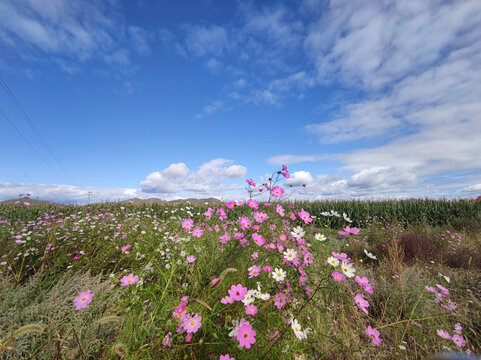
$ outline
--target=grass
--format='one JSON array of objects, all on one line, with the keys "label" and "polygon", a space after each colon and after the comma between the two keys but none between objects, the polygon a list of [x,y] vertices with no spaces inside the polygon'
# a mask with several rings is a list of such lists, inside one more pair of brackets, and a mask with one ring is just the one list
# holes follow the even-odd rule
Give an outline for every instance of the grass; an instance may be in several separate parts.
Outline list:
[{"label": "grass", "polygon": [[[230,209],[224,204],[225,219],[215,208],[210,217],[203,215],[208,207],[173,206],[123,206],[119,204],[100,204],[86,207],[46,204],[25,206],[21,203],[0,206],[0,350],[2,357],[10,359],[150,359],[216,359],[228,353],[236,359],[356,359],[425,358],[434,353],[447,350],[481,352],[481,310],[481,243],[474,219],[479,216],[479,204],[441,201],[432,210],[433,202],[424,202],[425,221],[412,221],[412,216],[403,218],[399,209],[409,209],[409,203],[395,202],[365,203],[299,203],[283,204],[286,216],[282,217],[271,207],[259,206],[259,210],[269,215],[268,220],[258,224],[253,218],[254,210],[245,205]],[[340,283],[333,281],[332,272],[341,270],[328,265],[327,260],[333,251],[350,257],[357,275],[368,278],[374,289],[372,294],[365,291],[351,277]],[[222,303],[232,286],[237,285],[271,295],[269,299],[255,298],[256,316],[247,315],[243,302]],[[256,332],[255,341],[250,348],[240,347],[236,337],[230,338],[233,320],[246,319]],[[182,322],[172,315],[179,309],[186,316],[200,315],[201,327],[186,342],[186,334],[176,332]],[[332,209],[347,214],[361,230],[359,235],[341,236],[336,232],[348,224],[343,217],[320,215]],[[453,335],[456,322],[460,324],[466,345],[461,347],[437,335],[437,330],[444,330]],[[270,271],[261,270],[259,276],[249,276],[253,266],[280,268],[287,273],[284,281],[275,281]],[[92,301],[78,311],[73,300],[88,289],[95,293]],[[183,219],[192,219],[203,233],[199,239],[182,227]],[[364,332],[368,326],[379,330],[382,343],[377,347]],[[362,293],[369,304],[367,316],[356,306],[353,297]],[[283,252],[288,248],[298,252],[298,263],[285,262]],[[290,324],[292,318],[298,321],[307,338],[299,340]],[[260,229],[242,229],[237,220],[245,215]],[[120,286],[122,278],[129,274],[138,275],[139,281],[129,286]],[[426,286],[435,287],[439,298],[441,287],[450,291],[439,303]],[[308,225],[298,217],[302,207],[315,217]],[[299,242],[290,234],[297,225],[306,232]],[[254,231],[267,241],[261,247],[252,240]],[[286,304],[279,309],[275,299],[285,295]],[[315,239],[317,233],[325,234],[328,240],[322,242]],[[220,239],[227,232],[231,239],[224,243]],[[235,239],[235,233],[243,234],[247,240]],[[441,307],[456,303],[455,311]],[[373,253],[378,259],[369,258],[363,250]],[[196,258],[194,263],[186,262],[189,254]],[[279,238],[280,233],[288,236],[284,241]],[[370,209],[366,214],[361,211],[366,206]],[[295,211],[294,221],[288,216]],[[435,220],[437,210],[441,220]],[[132,246],[123,252],[124,245]]]}]

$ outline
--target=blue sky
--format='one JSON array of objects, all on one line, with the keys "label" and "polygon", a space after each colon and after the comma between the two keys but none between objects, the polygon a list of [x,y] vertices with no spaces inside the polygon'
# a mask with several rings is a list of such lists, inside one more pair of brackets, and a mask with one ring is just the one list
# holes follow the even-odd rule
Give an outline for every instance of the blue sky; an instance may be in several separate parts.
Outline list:
[{"label": "blue sky", "polygon": [[259,182],[286,163],[291,174],[289,185],[307,184],[295,197],[306,199],[346,198],[369,199],[427,197],[477,197],[481,191],[481,9],[480,1],[264,1],[134,1],[0,0],[0,200],[18,197],[18,193],[31,193],[33,198],[70,202],[85,202],[89,191],[94,201],[157,197],[162,199],[216,197],[224,199],[244,199],[246,177]]}]

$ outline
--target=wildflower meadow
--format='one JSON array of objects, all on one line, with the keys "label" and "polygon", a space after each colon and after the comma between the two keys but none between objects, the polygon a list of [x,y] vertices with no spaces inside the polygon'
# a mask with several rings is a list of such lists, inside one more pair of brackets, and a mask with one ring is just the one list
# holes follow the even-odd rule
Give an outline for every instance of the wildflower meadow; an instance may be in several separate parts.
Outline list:
[{"label": "wildflower meadow", "polygon": [[[35,205],[28,198],[0,206],[0,355],[6,359],[390,359],[422,359],[439,352],[452,351],[471,356],[481,352],[481,202],[467,201],[456,202],[427,200],[380,202],[297,202],[290,199],[295,188],[284,186],[283,180],[289,177],[288,168],[284,166],[265,183],[257,185],[251,178],[246,181],[246,200],[213,204],[136,206],[126,203],[111,203],[80,206],[42,203]],[[415,208],[427,215],[415,217],[408,211]]]}]

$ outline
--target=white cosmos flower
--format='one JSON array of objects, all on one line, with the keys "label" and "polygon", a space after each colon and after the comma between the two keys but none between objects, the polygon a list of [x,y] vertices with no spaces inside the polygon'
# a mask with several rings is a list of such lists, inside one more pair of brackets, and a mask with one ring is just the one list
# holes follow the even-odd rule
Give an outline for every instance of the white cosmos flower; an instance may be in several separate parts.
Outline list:
[{"label": "white cosmos flower", "polygon": [[299,323],[296,319],[292,318],[291,321],[291,327],[293,330],[297,338],[300,340],[306,339],[308,333],[311,329],[309,328],[303,331]]},{"label": "white cosmos flower", "polygon": [[286,272],[284,270],[277,268],[275,268],[273,272],[272,270],[272,275],[275,280],[279,282],[283,281],[284,280],[286,276]]},{"label": "white cosmos flower", "polygon": [[260,297],[262,300],[266,301],[270,299],[270,294],[266,293],[265,294],[261,294]]},{"label": "white cosmos flower", "polygon": [[372,259],[377,260],[377,257],[371,253],[369,252],[365,249],[364,248],[364,252],[366,255],[367,256]]},{"label": "white cosmos flower", "polygon": [[327,239],[325,235],[318,233],[316,234],[315,235],[315,239],[319,241],[325,241]]},{"label": "white cosmos flower", "polygon": [[303,227],[298,226],[296,227],[295,227],[291,233],[291,234],[294,238],[298,239],[302,238],[305,234],[305,231],[301,228]]},{"label": "white cosmos flower", "polygon": [[438,276],[444,277],[445,280],[449,283],[450,283],[450,277],[444,275],[440,273],[438,273]]},{"label": "white cosmos flower", "polygon": [[253,290],[248,290],[247,294],[246,294],[244,299],[242,301],[244,305],[247,305],[253,303],[255,299],[254,292]]},{"label": "white cosmos flower", "polygon": [[347,263],[343,262],[342,263],[341,267],[343,272],[345,276],[350,278],[354,277],[354,275],[356,271],[353,267],[352,264]]},{"label": "white cosmos flower", "polygon": [[329,264],[334,267],[337,267],[339,265],[340,261],[332,256],[327,259],[328,264]]},{"label": "white cosmos flower", "polygon": [[283,251],[284,258],[288,261],[293,261],[296,257],[298,252],[293,249],[287,249],[284,253]]},{"label": "white cosmos flower", "polygon": [[352,223],[352,220],[348,217],[346,213],[343,213],[343,216],[344,220],[348,221],[346,222]]}]

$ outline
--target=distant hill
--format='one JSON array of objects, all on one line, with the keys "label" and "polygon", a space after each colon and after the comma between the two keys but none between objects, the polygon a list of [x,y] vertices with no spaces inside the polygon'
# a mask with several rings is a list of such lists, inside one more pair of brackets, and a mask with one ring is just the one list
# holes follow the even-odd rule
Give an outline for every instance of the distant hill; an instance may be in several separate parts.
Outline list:
[{"label": "distant hill", "polygon": [[18,199],[12,199],[1,201],[0,200],[0,205],[7,205],[16,204],[14,203],[18,201],[21,202],[17,205],[23,205],[25,201],[26,202],[33,206],[45,206],[51,204],[55,204],[49,201],[41,200],[30,199],[20,198]]}]

